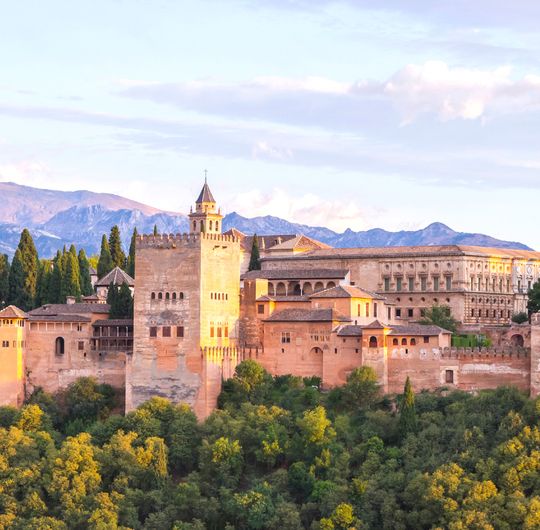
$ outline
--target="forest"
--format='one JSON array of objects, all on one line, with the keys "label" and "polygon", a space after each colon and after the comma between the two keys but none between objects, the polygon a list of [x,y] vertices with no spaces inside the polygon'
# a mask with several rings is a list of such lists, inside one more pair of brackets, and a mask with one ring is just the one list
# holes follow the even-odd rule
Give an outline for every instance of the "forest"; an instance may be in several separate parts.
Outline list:
[{"label": "forest", "polygon": [[473,395],[456,391],[414,392],[414,381],[407,381],[402,396],[382,396],[373,371],[365,366],[352,371],[345,386],[322,393],[317,378],[273,377],[254,361],[243,361],[232,379],[225,381],[217,410],[200,423],[190,408],[155,397],[132,412],[120,416],[121,399],[112,388],[85,377],[55,396],[36,390],[21,409],[0,407],[0,528],[17,530],[108,529],[160,530],[245,529],[392,529],[507,530],[540,528],[540,400],[531,400],[514,388],[502,388]]}]

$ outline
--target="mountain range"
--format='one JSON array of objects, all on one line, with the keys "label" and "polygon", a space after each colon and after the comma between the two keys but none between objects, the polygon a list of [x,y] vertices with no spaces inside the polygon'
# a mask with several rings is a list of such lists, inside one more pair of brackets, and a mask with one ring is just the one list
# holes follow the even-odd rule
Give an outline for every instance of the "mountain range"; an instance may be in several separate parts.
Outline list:
[{"label": "mountain range", "polygon": [[[127,249],[134,226],[141,233],[151,233],[155,224],[161,233],[175,233],[188,231],[188,220],[185,214],[164,211],[117,195],[80,191],[70,192],[40,189],[8,182],[0,182],[0,253],[13,254],[18,243],[21,230],[26,227],[30,229],[41,257],[52,257],[60,247],[74,243],[79,248],[85,248],[88,254],[98,253],[102,234],[109,233],[111,226],[118,225]],[[324,227],[316,227],[295,223],[273,216],[246,218],[235,212],[224,216],[223,229],[235,228],[246,234],[304,234],[335,247],[395,246],[460,244],[501,248],[530,249],[520,242],[503,241],[481,234],[457,232],[442,223],[433,223],[421,230],[391,232],[378,228],[358,232],[348,229],[341,234]]]}]

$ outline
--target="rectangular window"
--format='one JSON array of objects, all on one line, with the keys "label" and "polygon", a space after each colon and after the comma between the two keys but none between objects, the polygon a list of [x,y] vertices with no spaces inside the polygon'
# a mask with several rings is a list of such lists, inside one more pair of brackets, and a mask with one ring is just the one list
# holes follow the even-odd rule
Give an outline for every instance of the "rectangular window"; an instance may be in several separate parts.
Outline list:
[{"label": "rectangular window", "polygon": [[287,344],[291,342],[291,336],[290,332],[282,332],[281,335],[281,343],[286,344],[287,342]]},{"label": "rectangular window", "polygon": [[222,337],[222,329],[221,327],[217,327],[217,337],[220,338]]},{"label": "rectangular window", "polygon": [[385,291],[389,291],[390,289],[390,278],[384,278],[384,289]]},{"label": "rectangular window", "polygon": [[433,278],[433,287],[434,291],[439,291],[439,278],[440,277],[436,276],[434,277]]},{"label": "rectangular window", "polygon": [[171,337],[171,327],[169,326],[164,326],[162,329],[162,336],[165,337]]},{"label": "rectangular window", "polygon": [[402,291],[402,278],[398,278],[400,277],[396,278],[396,290],[398,291]]},{"label": "rectangular window", "polygon": [[150,327],[149,331],[149,335],[152,339],[153,338],[157,337],[157,327]]},{"label": "rectangular window", "polygon": [[215,335],[214,327],[212,324],[210,327],[210,336],[212,339]]},{"label": "rectangular window", "polygon": [[412,292],[414,291],[414,279],[413,277],[409,277],[408,282],[408,289],[411,293]]},{"label": "rectangular window", "polygon": [[426,313],[426,309],[425,308],[421,308],[420,311],[420,315],[422,318],[425,317]]},{"label": "rectangular window", "polygon": [[184,327],[182,326],[177,326],[176,331],[176,336],[179,338],[183,338],[184,336]]},{"label": "rectangular window", "polygon": [[228,326],[225,326],[224,329],[224,337],[228,338],[229,335]]},{"label": "rectangular window", "polygon": [[84,350],[84,341],[78,341],[78,350],[80,351]]},{"label": "rectangular window", "polygon": [[264,304],[258,304],[257,309],[257,311],[259,315],[264,314]]},{"label": "rectangular window", "polygon": [[387,316],[388,320],[391,320],[391,309],[389,306],[387,309]]},{"label": "rectangular window", "polygon": [[452,276],[446,276],[446,290],[449,291],[452,289]]},{"label": "rectangular window", "polygon": [[430,340],[430,337],[428,336],[424,336],[423,339],[424,344],[429,344]]},{"label": "rectangular window", "polygon": [[361,316],[361,304],[358,304],[357,307],[357,316]]},{"label": "rectangular window", "polygon": [[445,373],[445,382],[448,383],[453,384],[454,382],[454,371],[452,370],[446,370]]},{"label": "rectangular window", "polygon": [[473,307],[471,310],[471,317],[474,317],[475,315],[475,310]]},{"label": "rectangular window", "polygon": [[426,291],[427,289],[427,278],[426,276],[422,276],[421,279],[421,291]]},{"label": "rectangular window", "polygon": [[414,309],[410,308],[409,310],[408,308],[408,317],[411,318],[414,316]]},{"label": "rectangular window", "polygon": [[401,308],[396,308],[395,312],[396,318],[401,318],[401,314],[402,314]]},{"label": "rectangular window", "polygon": [[366,303],[365,307],[366,309],[366,317],[369,317],[370,315],[370,307],[369,303]]},{"label": "rectangular window", "polygon": [[374,311],[374,318],[377,318],[378,314],[378,308],[377,303],[374,303],[373,307]]}]

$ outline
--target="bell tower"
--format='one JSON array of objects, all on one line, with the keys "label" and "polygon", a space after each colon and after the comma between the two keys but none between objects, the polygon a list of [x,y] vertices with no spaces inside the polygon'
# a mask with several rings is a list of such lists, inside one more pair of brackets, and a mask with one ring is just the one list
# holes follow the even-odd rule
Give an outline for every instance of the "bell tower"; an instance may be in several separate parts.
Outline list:
[{"label": "bell tower", "polygon": [[222,227],[221,223],[223,218],[219,208],[216,212],[216,202],[207,183],[207,179],[205,176],[205,182],[203,187],[196,202],[195,211],[191,210],[189,215],[190,225],[190,234],[197,234],[201,233],[214,234],[222,234]]}]

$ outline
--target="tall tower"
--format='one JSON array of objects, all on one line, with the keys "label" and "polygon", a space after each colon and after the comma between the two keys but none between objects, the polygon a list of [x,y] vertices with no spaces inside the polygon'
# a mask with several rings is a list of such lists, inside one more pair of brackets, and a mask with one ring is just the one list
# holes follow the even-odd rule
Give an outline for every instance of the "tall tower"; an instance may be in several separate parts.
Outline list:
[{"label": "tall tower", "polygon": [[181,235],[141,235],[136,242],[136,268],[134,310],[134,351],[126,366],[126,411],[131,410],[153,396],[165,397],[173,402],[190,404],[200,418],[205,417],[215,408],[223,379],[230,377],[238,361],[238,352],[236,348],[239,313],[240,273],[240,246],[236,237],[221,234],[221,216],[206,181],[196,204],[196,211],[190,214],[190,233]]},{"label": "tall tower", "polygon": [[18,406],[22,405],[24,398],[24,364],[23,353],[25,337],[25,323],[28,315],[15,306],[8,306],[0,312],[0,364],[2,368],[0,371],[0,405],[5,405]]},{"label": "tall tower", "polygon": [[216,202],[207,183],[206,177],[205,182],[203,187],[196,202],[195,212],[192,209],[189,215],[190,223],[190,234],[202,233],[213,234],[222,234],[222,227],[221,223],[223,218],[219,208],[216,212]]}]

